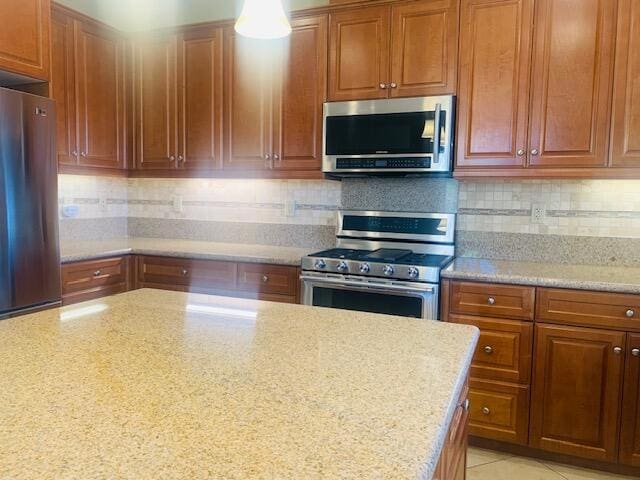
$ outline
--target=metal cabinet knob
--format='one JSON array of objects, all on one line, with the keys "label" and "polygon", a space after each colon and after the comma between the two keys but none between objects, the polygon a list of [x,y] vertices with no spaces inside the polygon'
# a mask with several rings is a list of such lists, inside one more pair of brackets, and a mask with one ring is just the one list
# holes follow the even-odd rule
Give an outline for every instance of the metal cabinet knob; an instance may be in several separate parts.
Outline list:
[{"label": "metal cabinet knob", "polygon": [[101,270],[96,270],[96,272],[95,270],[93,274],[95,278],[96,277],[97,277],[101,275],[102,274]]},{"label": "metal cabinet knob", "polygon": [[631,309],[630,309],[626,311],[626,316],[629,318],[633,318],[636,314],[635,310]]},{"label": "metal cabinet knob", "polygon": [[532,149],[531,151],[531,155],[536,156],[539,154],[539,153],[538,149]]},{"label": "metal cabinet knob", "polygon": [[178,162],[180,162],[184,161],[184,156],[180,155],[178,157]]},{"label": "metal cabinet knob", "polygon": [[169,161],[175,161],[175,156],[171,155],[173,156],[169,156]]},{"label": "metal cabinet knob", "polygon": [[182,272],[181,272],[183,276],[189,275],[188,274],[188,270],[186,269],[182,269]]},{"label": "metal cabinet knob", "polygon": [[470,407],[470,401],[471,400],[467,399],[459,406],[461,406],[463,410],[468,411]]},{"label": "metal cabinet knob", "polygon": [[497,302],[496,301],[494,297],[489,297],[488,299],[488,303],[489,305],[493,305]]},{"label": "metal cabinet knob", "polygon": [[265,160],[269,160],[271,159],[271,155],[269,154],[267,154],[264,156]]},{"label": "metal cabinet knob", "polygon": [[485,346],[484,348],[484,352],[487,354],[492,354],[493,352],[493,348],[490,346]]},{"label": "metal cabinet knob", "polygon": [[86,152],[82,151],[84,152],[81,152],[81,156],[84,157],[88,156],[87,155]]},{"label": "metal cabinet knob", "polygon": [[383,90],[388,88],[388,85],[385,83],[380,83],[379,85],[380,89],[384,89]]},{"label": "metal cabinet knob", "polygon": [[621,355],[623,352],[623,348],[619,347],[614,347],[613,350],[614,354],[619,355]]},{"label": "metal cabinet knob", "polygon": [[71,153],[71,155],[76,157],[78,156],[78,152],[77,150],[73,150]]},{"label": "metal cabinet knob", "polygon": [[268,283],[269,279],[270,278],[266,275],[265,274],[262,278],[262,282],[264,283]]},{"label": "metal cabinet knob", "polygon": [[631,350],[631,355],[636,357],[640,357],[640,350],[639,348],[635,348]]},{"label": "metal cabinet knob", "polygon": [[276,159],[276,161],[280,159],[279,155],[278,154],[274,154],[273,157],[275,161]]},{"label": "metal cabinet knob", "polygon": [[482,413],[485,415],[489,415],[491,412],[489,408],[487,407],[483,407],[482,409]]},{"label": "metal cabinet knob", "polygon": [[393,82],[390,85],[390,86],[392,89],[396,89],[398,87],[397,83]]},{"label": "metal cabinet knob", "polygon": [[525,155],[525,151],[524,149],[520,149],[517,151],[517,155],[521,157]]}]

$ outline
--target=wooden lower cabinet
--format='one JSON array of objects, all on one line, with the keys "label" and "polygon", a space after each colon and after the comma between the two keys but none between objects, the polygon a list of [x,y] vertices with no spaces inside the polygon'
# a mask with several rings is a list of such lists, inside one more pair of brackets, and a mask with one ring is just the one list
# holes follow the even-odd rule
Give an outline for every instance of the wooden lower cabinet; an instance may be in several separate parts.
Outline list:
[{"label": "wooden lower cabinet", "polygon": [[625,333],[576,327],[555,326],[542,324],[536,326],[535,368],[533,385],[530,441],[531,447],[584,458],[610,462],[617,460],[619,414],[624,362]]},{"label": "wooden lower cabinet", "polygon": [[631,334],[628,339],[626,352],[627,352],[624,386],[621,428],[619,462],[634,467],[640,467],[640,335],[636,334]]},{"label": "wooden lower cabinet", "polygon": [[65,264],[61,267],[63,304],[71,304],[121,293],[138,288],[149,288],[250,298],[287,303],[299,303],[299,272],[298,267],[255,263],[246,263],[153,256],[141,256],[131,255],[127,256]]},{"label": "wooden lower cabinet", "polygon": [[465,480],[466,476],[469,424],[469,390],[466,386],[458,400],[458,407],[454,415],[436,471],[432,480]]},{"label": "wooden lower cabinet", "polygon": [[63,306],[125,292],[132,288],[132,279],[129,274],[131,270],[130,264],[132,257],[116,257],[112,258],[79,262],[62,265],[61,271],[62,297]]},{"label": "wooden lower cabinet", "polygon": [[488,380],[472,379],[470,383],[470,435],[510,443],[527,445],[529,422],[529,406],[530,390],[528,385],[519,385]]},{"label": "wooden lower cabinet", "polygon": [[138,288],[152,288],[251,298],[288,303],[298,303],[298,271],[297,267],[254,263],[245,263],[165,257],[147,256],[138,256],[136,260],[136,284]]}]

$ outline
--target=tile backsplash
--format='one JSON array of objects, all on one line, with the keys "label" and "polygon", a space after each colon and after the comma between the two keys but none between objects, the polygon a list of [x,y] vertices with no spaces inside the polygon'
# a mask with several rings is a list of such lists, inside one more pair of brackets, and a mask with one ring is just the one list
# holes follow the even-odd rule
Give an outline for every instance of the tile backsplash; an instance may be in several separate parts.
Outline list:
[{"label": "tile backsplash", "polygon": [[[532,180],[528,181],[460,182],[458,212],[458,231],[494,232],[546,235],[596,237],[640,238],[640,180],[553,180],[543,181]],[[532,220],[532,208],[542,209],[546,214],[538,221]]]}]

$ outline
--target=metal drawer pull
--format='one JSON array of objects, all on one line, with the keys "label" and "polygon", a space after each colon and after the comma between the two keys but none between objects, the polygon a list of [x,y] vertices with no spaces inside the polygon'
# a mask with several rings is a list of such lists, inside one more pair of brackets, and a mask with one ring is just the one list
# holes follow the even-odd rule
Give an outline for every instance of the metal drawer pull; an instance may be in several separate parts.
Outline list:
[{"label": "metal drawer pull", "polygon": [[189,273],[187,269],[182,269],[182,272],[181,272],[183,276],[189,275],[187,274]]},{"label": "metal drawer pull", "polygon": [[626,316],[629,318],[633,318],[636,314],[635,310],[631,309],[630,309],[626,311]]},{"label": "metal drawer pull", "polygon": [[262,278],[263,283],[268,283],[269,279],[270,278],[266,275],[265,274]]},{"label": "metal drawer pull", "polygon": [[482,409],[482,413],[485,415],[489,415],[491,412],[489,408],[487,407],[483,407]]},{"label": "metal drawer pull", "polygon": [[95,270],[93,274],[95,278],[96,277],[97,277],[101,275],[102,274],[101,270],[96,270],[96,272]]},{"label": "metal drawer pull", "polygon": [[467,399],[460,405],[464,411],[468,411],[470,407],[470,401],[471,400]]},{"label": "metal drawer pull", "polygon": [[484,348],[484,352],[487,354],[492,354],[493,352],[493,348],[490,346],[485,346]]},{"label": "metal drawer pull", "polygon": [[614,354],[619,355],[621,355],[623,353],[623,349],[620,347],[614,347],[613,350]]},{"label": "metal drawer pull", "polygon": [[634,348],[636,349],[632,349],[631,354],[636,357],[640,357],[640,349],[638,348]]},{"label": "metal drawer pull", "polygon": [[488,299],[488,303],[489,305],[493,305],[497,302],[496,301],[494,297],[489,297]]}]

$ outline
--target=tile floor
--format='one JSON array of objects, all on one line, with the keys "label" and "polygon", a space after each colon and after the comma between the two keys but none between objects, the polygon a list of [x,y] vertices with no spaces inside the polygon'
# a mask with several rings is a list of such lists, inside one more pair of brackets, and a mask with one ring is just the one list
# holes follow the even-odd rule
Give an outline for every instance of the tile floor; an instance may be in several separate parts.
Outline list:
[{"label": "tile floor", "polygon": [[638,479],[634,477],[628,477],[563,465],[555,463],[514,456],[507,454],[474,448],[469,448],[467,480],[592,480],[627,480]]}]

